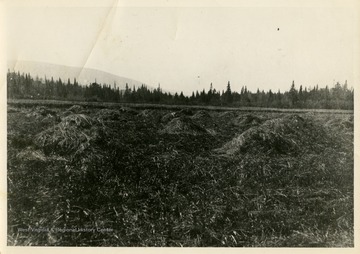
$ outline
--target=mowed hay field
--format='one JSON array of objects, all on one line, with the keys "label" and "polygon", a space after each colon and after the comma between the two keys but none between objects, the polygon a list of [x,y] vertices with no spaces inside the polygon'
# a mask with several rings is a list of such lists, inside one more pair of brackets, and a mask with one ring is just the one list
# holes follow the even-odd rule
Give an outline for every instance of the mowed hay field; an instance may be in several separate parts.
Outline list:
[{"label": "mowed hay field", "polygon": [[135,109],[122,107],[98,108],[79,105],[60,107],[8,105],[8,245],[29,246],[187,246],[202,247],[206,246],[241,247],[354,247],[353,179],[354,161],[353,135],[354,131],[353,114],[252,112],[187,109],[180,110],[162,109]]}]

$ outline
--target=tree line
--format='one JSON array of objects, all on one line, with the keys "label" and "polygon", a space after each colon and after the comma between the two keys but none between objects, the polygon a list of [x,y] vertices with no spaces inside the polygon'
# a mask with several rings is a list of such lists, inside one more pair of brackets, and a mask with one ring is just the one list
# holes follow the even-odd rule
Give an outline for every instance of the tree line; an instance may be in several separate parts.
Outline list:
[{"label": "tree line", "polygon": [[266,91],[258,89],[256,92],[252,92],[244,85],[240,91],[232,91],[230,82],[228,82],[225,90],[218,91],[210,84],[209,90],[205,90],[192,92],[192,96],[185,96],[183,92],[172,94],[168,92],[163,92],[159,85],[156,89],[150,89],[144,84],[136,88],[135,86],[131,88],[126,84],[125,89],[121,89],[114,83],[114,85],[93,83],[84,86],[80,85],[76,79],[71,80],[69,79],[65,82],[60,79],[54,80],[53,77],[42,79],[38,77],[33,78],[30,74],[8,71],[7,76],[7,95],[8,99],[32,99],[86,101],[140,103],[170,104],[191,105],[204,105],[223,106],[246,107],[295,108],[354,109],[354,90],[349,88],[346,81],[342,85],[338,82],[332,87],[319,88],[318,85],[311,87],[303,87],[301,84],[297,90],[294,80],[287,91],[283,92],[270,90]]}]

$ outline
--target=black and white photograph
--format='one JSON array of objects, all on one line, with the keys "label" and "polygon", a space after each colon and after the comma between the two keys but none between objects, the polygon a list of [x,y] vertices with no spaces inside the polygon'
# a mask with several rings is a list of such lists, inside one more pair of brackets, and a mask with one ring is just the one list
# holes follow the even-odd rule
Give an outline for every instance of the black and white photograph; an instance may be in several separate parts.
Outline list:
[{"label": "black and white photograph", "polygon": [[1,122],[4,129],[4,193],[1,197],[6,214],[4,229],[6,247],[137,247],[215,248],[298,248],[355,250],[356,228],[356,156],[354,124],[356,101],[355,91],[360,82],[360,2],[355,0],[275,1],[223,1],[201,0],[188,1],[94,0],[14,0],[5,2],[3,38],[6,54],[2,56],[4,63],[4,111],[6,122]]}]

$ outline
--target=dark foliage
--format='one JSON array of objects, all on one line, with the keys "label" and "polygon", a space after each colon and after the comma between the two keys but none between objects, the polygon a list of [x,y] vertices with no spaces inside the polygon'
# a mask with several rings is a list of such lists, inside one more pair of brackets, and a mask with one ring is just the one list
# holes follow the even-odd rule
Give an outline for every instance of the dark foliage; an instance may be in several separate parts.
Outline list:
[{"label": "dark foliage", "polygon": [[298,91],[293,81],[289,91],[273,93],[271,90],[265,92],[258,89],[256,93],[249,91],[246,86],[243,86],[240,92],[232,91],[230,82],[227,83],[226,91],[221,93],[212,88],[211,83],[209,91],[193,92],[190,97],[184,96],[182,92],[173,95],[162,91],[160,87],[156,89],[150,89],[143,85],[140,87],[131,89],[126,83],[124,91],[113,85],[93,83],[85,86],[79,85],[75,78],[72,83],[69,79],[66,84],[62,80],[46,79],[34,78],[29,74],[22,74],[9,71],[7,75],[7,90],[9,99],[32,99],[81,101],[104,102],[148,103],[159,104],[192,105],[208,105],[221,106],[244,107],[297,108],[349,109],[353,109],[354,91],[348,88],[347,81],[342,85],[339,83],[329,90],[328,86],[320,89],[316,86],[303,89],[301,85]]}]

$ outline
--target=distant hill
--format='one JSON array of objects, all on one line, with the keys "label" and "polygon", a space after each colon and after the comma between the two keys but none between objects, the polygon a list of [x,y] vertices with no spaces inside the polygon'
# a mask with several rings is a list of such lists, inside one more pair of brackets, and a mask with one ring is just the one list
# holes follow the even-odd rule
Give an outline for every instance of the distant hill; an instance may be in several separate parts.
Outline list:
[{"label": "distant hill", "polygon": [[8,69],[11,71],[18,71],[21,73],[30,73],[32,77],[38,76],[39,78],[44,80],[45,76],[49,79],[52,77],[55,79],[61,78],[66,83],[69,77],[72,83],[75,77],[79,84],[86,85],[95,82],[95,81],[100,84],[106,84],[113,85],[115,81],[117,87],[121,89],[125,89],[126,82],[131,89],[134,85],[137,88],[143,84],[142,82],[127,78],[118,76],[113,74],[98,70],[89,68],[72,67],[68,66],[45,63],[41,62],[25,61],[17,61],[15,62],[8,62]]}]

